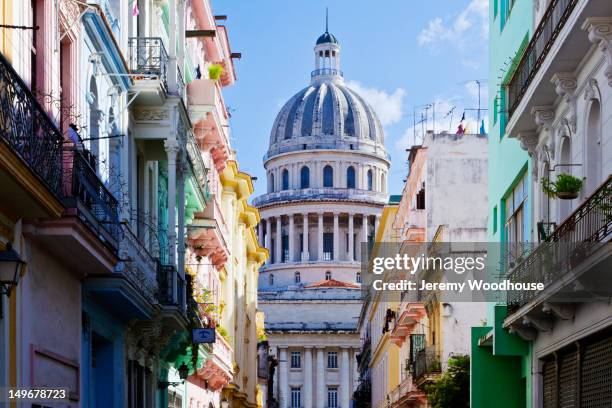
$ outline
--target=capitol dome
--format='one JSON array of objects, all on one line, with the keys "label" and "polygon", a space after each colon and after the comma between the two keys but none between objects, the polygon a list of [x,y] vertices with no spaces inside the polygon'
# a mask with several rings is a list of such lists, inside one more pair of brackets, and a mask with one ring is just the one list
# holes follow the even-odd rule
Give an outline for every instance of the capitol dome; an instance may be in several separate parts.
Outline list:
[{"label": "capitol dome", "polygon": [[318,150],[322,149],[353,150],[370,153],[387,159],[388,155],[384,147],[384,136],[381,124],[373,108],[356,92],[345,84],[340,65],[340,46],[337,38],[326,30],[317,40],[314,48],[315,60],[315,68],[311,73],[311,84],[297,93],[287,101],[278,114],[272,127],[267,158],[283,153],[300,150]]}]

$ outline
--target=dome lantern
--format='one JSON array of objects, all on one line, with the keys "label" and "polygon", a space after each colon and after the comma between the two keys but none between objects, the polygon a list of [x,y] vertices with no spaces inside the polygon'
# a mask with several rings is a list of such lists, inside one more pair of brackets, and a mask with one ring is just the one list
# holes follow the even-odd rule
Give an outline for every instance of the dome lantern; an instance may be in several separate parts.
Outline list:
[{"label": "dome lantern", "polygon": [[340,46],[336,37],[328,31],[328,13],[326,8],[326,27],[325,31],[317,40],[314,48],[315,58],[315,70],[311,72],[311,77],[314,82],[324,78],[342,79],[343,74],[340,68]]}]

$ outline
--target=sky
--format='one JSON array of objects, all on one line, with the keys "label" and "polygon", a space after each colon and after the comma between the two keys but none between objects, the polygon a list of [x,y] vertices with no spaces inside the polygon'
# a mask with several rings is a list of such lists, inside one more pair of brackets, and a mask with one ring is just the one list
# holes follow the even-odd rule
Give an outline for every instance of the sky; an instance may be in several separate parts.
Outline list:
[{"label": "sky", "polygon": [[[392,194],[400,194],[407,171],[406,151],[414,142],[414,121],[418,132],[415,139],[418,145],[425,123],[418,124],[425,113],[424,106],[435,103],[435,131],[450,130],[455,132],[464,111],[471,131],[478,132],[476,109],[478,105],[478,79],[481,83],[482,108],[486,108],[487,82],[487,62],[488,0],[389,0],[382,2],[367,0],[212,0],[214,14],[225,14],[232,52],[242,52],[242,58],[234,61],[238,79],[235,85],[224,89],[224,98],[231,113],[232,145],[236,151],[240,169],[259,179],[255,183],[255,197],[266,192],[263,158],[268,146],[270,131],[276,115],[287,100],[309,84],[310,73],[314,68],[313,48],[316,40],[325,30],[325,8],[329,8],[329,31],[337,37],[341,46],[341,64],[347,84],[359,93],[371,104],[381,120],[385,134],[385,145],[392,158],[388,190]],[[427,109],[427,129],[434,129],[433,108]]]}]

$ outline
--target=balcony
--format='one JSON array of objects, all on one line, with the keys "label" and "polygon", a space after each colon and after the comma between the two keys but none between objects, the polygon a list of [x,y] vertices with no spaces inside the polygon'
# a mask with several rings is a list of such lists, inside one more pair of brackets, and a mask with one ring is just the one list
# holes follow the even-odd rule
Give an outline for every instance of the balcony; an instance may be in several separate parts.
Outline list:
[{"label": "balcony", "polygon": [[190,226],[188,237],[188,243],[194,251],[197,256],[209,257],[215,268],[219,270],[223,268],[229,256],[228,247],[228,241],[229,233],[220,205],[215,195],[210,201],[202,213],[197,213],[195,218]]},{"label": "balcony", "polygon": [[94,301],[116,316],[118,320],[127,322],[136,319],[142,320],[151,318],[154,314],[157,301],[158,285],[156,279],[156,262],[139,239],[133,233],[131,229],[126,223],[121,223],[122,237],[119,243],[119,255],[120,261],[115,267],[112,274],[90,274],[83,280],[83,290],[89,299]]},{"label": "balcony", "polygon": [[158,284],[157,298],[159,303],[164,306],[175,306],[182,309],[185,304],[184,293],[185,295],[185,281],[178,273],[175,267],[171,265],[165,265],[157,261],[157,286]]},{"label": "balcony", "polygon": [[339,188],[327,188],[311,188],[279,191],[266,194],[256,197],[253,201],[253,205],[257,207],[262,207],[273,204],[295,201],[323,201],[336,200],[360,202],[375,203],[385,204],[388,199],[387,195],[384,193],[373,191],[357,189]]},{"label": "balcony", "polygon": [[510,118],[513,114],[543,62],[564,25],[567,21],[570,14],[578,2],[578,0],[552,0],[547,9],[533,35],[520,61],[516,67],[514,75],[508,84],[508,112]]},{"label": "balcony", "polygon": [[[610,293],[605,293],[609,276],[609,263],[612,257],[610,242],[612,238],[612,175],[607,180],[538,246],[509,271],[507,278],[511,283],[521,283],[540,282],[545,284],[544,291],[529,291],[525,290],[509,291],[507,297],[510,313],[505,322],[506,326],[519,330],[523,330],[522,324],[536,328],[551,327],[552,317],[567,318],[577,301],[594,300],[600,292],[609,297]],[[529,337],[536,334],[531,330],[523,331]]]},{"label": "balcony", "polygon": [[413,365],[413,379],[416,384],[420,386],[432,379],[435,376],[441,372],[441,363],[437,352],[435,346],[428,346],[416,353],[415,359]]},{"label": "balcony", "polygon": [[231,381],[233,374],[233,366],[232,362],[233,356],[233,351],[225,339],[216,332],[215,343],[209,344],[209,355],[212,357],[207,360],[203,367],[197,370],[197,376],[209,382],[208,383],[209,388],[216,391],[221,389]]},{"label": "balcony", "polygon": [[424,304],[419,302],[409,302],[407,303],[403,303],[396,320],[395,324],[390,333],[390,340],[399,347],[400,347],[412,332],[415,327],[427,313]]},{"label": "balcony", "polygon": [[411,376],[406,377],[399,385],[388,394],[391,407],[401,407],[412,406],[418,404],[425,404],[427,400],[427,397],[425,393],[417,388]]},{"label": "balcony", "polygon": [[122,231],[119,221],[119,203],[99,178],[92,164],[92,160],[88,151],[68,147],[63,150],[65,175],[64,184],[65,191],[64,202],[68,208],[67,213],[76,216],[89,227],[92,232],[105,244],[115,251],[122,236]]},{"label": "balcony", "polygon": [[[546,121],[559,96],[571,99],[575,98],[577,78],[572,74],[577,71],[592,48],[594,43],[599,43],[597,36],[590,37],[599,27],[597,21],[593,22],[589,18],[612,15],[612,3],[607,0],[551,0],[529,42],[510,66],[508,76],[504,81],[505,94],[503,104],[508,117],[505,133],[511,137],[521,137],[521,133],[533,132],[536,128],[533,116],[541,110],[548,114],[536,119]],[[575,133],[576,118],[571,118],[570,123]]]},{"label": "balcony", "polygon": [[134,80],[133,91],[136,105],[151,106],[158,106],[164,103],[168,95],[177,96],[183,100],[185,96],[185,86],[183,76],[177,64],[172,62],[160,37],[129,37],[128,42],[128,67]]},{"label": "balcony", "polygon": [[229,115],[226,108],[218,81],[206,79],[196,79],[187,86],[190,115],[194,124],[196,138],[201,148],[206,151],[210,151],[214,162],[215,167],[219,173],[225,168],[226,163],[230,156],[230,148],[228,131],[229,127],[228,123]]},{"label": "balcony", "polygon": [[[7,60],[0,53],[0,152],[7,148],[13,155],[0,154],[3,169],[0,173],[0,183],[3,187],[0,196],[4,205],[16,213],[30,217],[45,216],[50,212],[59,216],[63,209],[59,201],[63,196],[63,171],[62,152],[63,136]],[[46,206],[40,202],[48,202]]]},{"label": "balcony", "polygon": [[338,69],[327,68],[324,68],[320,69],[312,70],[311,75],[312,78],[320,76],[339,76],[343,77],[343,73],[342,71]]}]

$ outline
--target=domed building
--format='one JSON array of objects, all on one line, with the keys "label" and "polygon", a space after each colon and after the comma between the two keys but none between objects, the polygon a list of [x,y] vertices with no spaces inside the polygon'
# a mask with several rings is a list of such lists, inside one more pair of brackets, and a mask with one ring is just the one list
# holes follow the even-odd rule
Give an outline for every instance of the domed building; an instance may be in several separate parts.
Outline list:
[{"label": "domed building", "polygon": [[349,408],[353,385],[357,380],[357,365],[355,357],[360,345],[357,323],[361,306],[360,273],[361,243],[372,241],[387,197],[386,182],[390,162],[384,143],[383,130],[373,109],[361,96],[345,85],[340,65],[340,45],[336,37],[327,31],[317,39],[314,49],[315,67],[311,74],[310,85],[297,93],[284,105],[273,124],[267,153],[264,158],[268,187],[267,193],[256,198],[253,203],[260,211],[259,242],[271,251],[270,261],[259,271],[259,309],[265,313],[265,326],[271,353],[277,358],[278,365],[272,385],[274,397],[281,408]]}]

